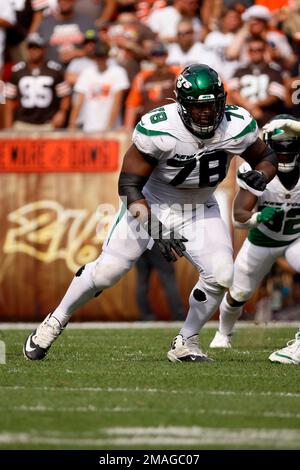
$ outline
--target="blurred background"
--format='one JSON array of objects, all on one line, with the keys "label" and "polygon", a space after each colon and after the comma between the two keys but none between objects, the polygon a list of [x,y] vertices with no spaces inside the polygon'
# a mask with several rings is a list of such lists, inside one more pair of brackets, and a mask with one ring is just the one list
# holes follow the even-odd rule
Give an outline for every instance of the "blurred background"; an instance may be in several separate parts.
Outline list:
[{"label": "blurred background", "polygon": [[[117,181],[122,158],[129,145],[133,128],[145,112],[169,103],[174,97],[174,81],[177,74],[189,63],[205,63],[218,71],[224,81],[228,95],[228,103],[243,106],[255,117],[260,127],[277,114],[288,113],[300,119],[300,0],[245,1],[207,0],[0,0],[0,321],[38,321],[57,305],[73,275],[81,266],[97,257],[110,223],[118,209]],[[74,317],[78,320],[162,320],[183,319],[188,305],[188,296],[198,276],[194,269],[186,260],[179,260],[174,267],[167,267],[156,252],[146,256],[113,288],[81,309]],[[254,296],[244,307],[243,319],[263,321],[276,320],[298,320],[300,316],[300,275],[294,272],[284,259],[279,259]],[[247,233],[233,230],[231,224],[231,205],[236,191],[235,174],[240,159],[234,159],[227,177],[216,193],[223,217],[230,228],[236,255]]]}]

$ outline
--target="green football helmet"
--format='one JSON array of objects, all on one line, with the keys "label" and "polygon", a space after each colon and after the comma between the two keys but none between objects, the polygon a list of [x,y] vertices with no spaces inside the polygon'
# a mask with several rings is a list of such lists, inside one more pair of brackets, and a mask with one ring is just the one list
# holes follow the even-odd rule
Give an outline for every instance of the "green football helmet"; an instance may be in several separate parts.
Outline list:
[{"label": "green football helmet", "polygon": [[180,116],[185,126],[194,134],[205,139],[213,137],[215,131],[220,124],[224,116],[225,109],[226,93],[220,77],[216,71],[208,66],[203,64],[191,64],[184,69],[177,79],[175,92]]},{"label": "green football helmet", "polygon": [[[264,132],[263,137],[264,142],[268,144],[276,153],[278,157],[278,171],[285,173],[292,171],[295,167],[300,165],[300,136],[289,136],[281,129],[276,129],[271,132]],[[291,115],[287,114],[281,114],[274,117],[270,122],[274,120],[298,120]]]}]

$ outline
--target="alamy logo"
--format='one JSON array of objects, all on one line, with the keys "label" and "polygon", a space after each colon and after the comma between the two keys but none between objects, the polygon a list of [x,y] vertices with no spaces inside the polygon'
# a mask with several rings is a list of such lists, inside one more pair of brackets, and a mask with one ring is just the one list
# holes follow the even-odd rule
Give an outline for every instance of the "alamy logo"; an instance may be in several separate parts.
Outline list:
[{"label": "alamy logo", "polygon": [[6,347],[4,341],[1,341],[0,339],[0,365],[2,364],[6,364]]}]

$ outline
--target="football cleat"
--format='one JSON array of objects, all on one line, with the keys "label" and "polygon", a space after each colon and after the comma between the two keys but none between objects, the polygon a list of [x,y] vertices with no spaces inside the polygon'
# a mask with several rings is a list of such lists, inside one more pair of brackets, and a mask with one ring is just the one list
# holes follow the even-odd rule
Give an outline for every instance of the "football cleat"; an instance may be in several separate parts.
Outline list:
[{"label": "football cleat", "polygon": [[287,343],[287,346],[279,350],[275,351],[269,356],[269,361],[273,362],[285,364],[296,364],[296,365],[300,364],[300,331],[296,333],[295,338]]},{"label": "football cleat", "polygon": [[184,339],[181,335],[177,335],[173,340],[171,344],[171,349],[168,351],[167,356],[170,362],[211,362],[214,361],[210,358],[200,350],[198,342],[199,338],[197,334],[186,339]]},{"label": "football cleat", "polygon": [[219,331],[217,331],[214,337],[209,346],[211,348],[222,348],[227,349],[232,347],[231,341],[232,335],[228,335],[224,334]]},{"label": "football cleat", "polygon": [[23,351],[24,355],[27,359],[34,360],[39,360],[43,359],[46,355],[51,345],[61,333],[63,329],[61,325],[57,319],[49,314],[41,324],[29,335],[24,344]]}]

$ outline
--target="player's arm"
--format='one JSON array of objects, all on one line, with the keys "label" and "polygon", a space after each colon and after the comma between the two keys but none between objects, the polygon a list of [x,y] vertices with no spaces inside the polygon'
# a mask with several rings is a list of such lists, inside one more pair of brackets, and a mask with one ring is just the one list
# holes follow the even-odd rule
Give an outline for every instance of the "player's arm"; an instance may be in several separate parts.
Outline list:
[{"label": "player's arm", "polygon": [[255,195],[255,191],[262,192],[266,187],[267,183],[271,181],[274,177],[276,175],[278,164],[277,156],[275,152],[259,138],[255,142],[248,147],[240,156],[251,165],[252,170],[251,170],[238,176],[245,184],[244,189],[254,190]]},{"label": "player's arm", "polygon": [[251,222],[251,218],[253,215],[253,210],[256,204],[257,200],[257,196],[244,189],[240,188],[234,200],[232,216],[233,222],[235,228],[249,228]]},{"label": "player's arm", "polygon": [[119,194],[122,199],[126,199],[126,204],[128,209],[133,216],[139,220],[141,224],[151,237],[154,239],[162,253],[168,261],[176,261],[176,254],[182,257],[185,250],[184,241],[188,241],[183,237],[175,237],[175,233],[163,226],[163,225],[152,212],[142,192],[142,190],[149,178],[157,162],[153,157],[144,154],[139,151],[135,145],[131,145],[125,155],[119,179]]},{"label": "player's arm", "polygon": [[283,210],[278,208],[272,207],[265,207],[260,211],[253,212],[258,198],[253,194],[247,190],[240,188],[235,198],[233,206],[232,219],[233,224],[235,228],[242,229],[248,229],[256,226],[263,222],[270,222],[274,220]]}]

